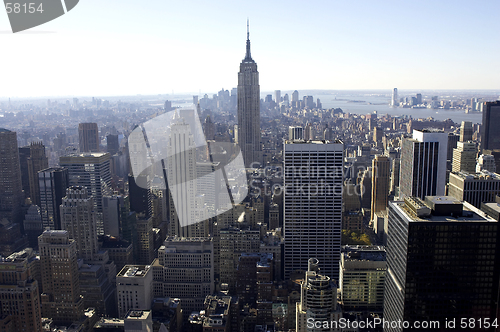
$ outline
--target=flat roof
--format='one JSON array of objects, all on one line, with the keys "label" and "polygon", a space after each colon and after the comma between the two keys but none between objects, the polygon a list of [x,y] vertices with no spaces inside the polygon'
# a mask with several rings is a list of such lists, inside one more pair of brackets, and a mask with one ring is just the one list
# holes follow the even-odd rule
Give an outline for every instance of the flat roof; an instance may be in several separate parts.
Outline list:
[{"label": "flat roof", "polygon": [[125,265],[122,269],[118,274],[117,277],[145,277],[150,268],[150,265]]},{"label": "flat roof", "polygon": [[406,215],[406,218],[411,222],[476,222],[498,222],[489,216],[484,212],[478,209],[469,203],[465,201],[458,203],[463,204],[463,210],[464,212],[462,216],[437,216],[431,213],[428,217],[419,217],[407,206],[405,202],[401,201],[396,201],[388,203],[399,207],[399,211]]}]

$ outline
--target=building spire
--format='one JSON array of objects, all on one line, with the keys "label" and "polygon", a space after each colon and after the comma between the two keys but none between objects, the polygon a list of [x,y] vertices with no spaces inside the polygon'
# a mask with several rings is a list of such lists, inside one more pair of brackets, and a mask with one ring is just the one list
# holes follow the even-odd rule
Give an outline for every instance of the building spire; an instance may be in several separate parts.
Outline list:
[{"label": "building spire", "polygon": [[246,53],[245,60],[252,60],[250,50],[249,30],[249,21],[247,17],[247,34],[246,49]]}]

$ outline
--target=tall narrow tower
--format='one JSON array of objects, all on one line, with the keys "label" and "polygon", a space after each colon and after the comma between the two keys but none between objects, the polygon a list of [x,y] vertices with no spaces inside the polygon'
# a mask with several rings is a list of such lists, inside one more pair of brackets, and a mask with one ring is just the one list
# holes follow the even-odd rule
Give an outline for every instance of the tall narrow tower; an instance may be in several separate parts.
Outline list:
[{"label": "tall narrow tower", "polygon": [[30,156],[27,161],[28,165],[28,171],[30,190],[31,199],[33,203],[39,206],[41,205],[40,196],[40,189],[38,175],[38,171],[48,168],[48,159],[45,152],[45,146],[40,142],[36,143],[31,143],[30,148]]},{"label": "tall narrow tower", "polygon": [[21,208],[24,198],[22,190],[21,170],[20,167],[19,154],[17,142],[17,133],[6,129],[0,128],[0,157],[0,181],[1,185],[0,198],[0,220],[6,218],[12,222],[20,222],[22,217]]},{"label": "tall narrow tower", "polygon": [[286,141],[284,146],[284,262],[285,278],[290,278],[293,273],[298,270],[306,270],[309,258],[318,258],[322,263],[322,274],[338,281],[339,273],[339,264],[341,249],[343,158],[344,144],[340,141]]},{"label": "tall narrow tower", "polygon": [[238,105],[238,143],[242,152],[246,167],[250,167],[255,162],[261,163],[262,159],[260,127],[260,96],[259,75],[255,61],[251,58],[248,25],[247,20],[247,30],[246,55],[240,65],[240,70],[238,74],[238,85],[237,89]]}]

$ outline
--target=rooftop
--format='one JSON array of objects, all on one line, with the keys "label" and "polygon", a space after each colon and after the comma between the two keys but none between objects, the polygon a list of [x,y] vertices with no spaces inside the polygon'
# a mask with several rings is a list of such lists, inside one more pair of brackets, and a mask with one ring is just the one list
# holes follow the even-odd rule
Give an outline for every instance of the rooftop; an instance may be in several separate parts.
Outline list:
[{"label": "rooftop", "polygon": [[[496,220],[490,217],[484,212],[478,209],[466,201],[462,202],[452,197],[444,196],[427,196],[425,203],[421,200],[417,198],[413,198],[410,200],[390,202],[389,204],[398,206],[400,209],[399,211],[406,215],[407,219],[412,222],[491,222],[496,222]],[[425,213],[420,213],[420,211],[426,209]],[[408,204],[414,201],[415,201],[415,204]]]},{"label": "rooftop", "polygon": [[488,170],[482,170],[481,172],[475,173],[471,173],[464,171],[456,172],[452,172],[452,174],[461,178],[461,179],[468,180],[490,180],[488,179],[500,180],[500,174],[487,171]]},{"label": "rooftop", "polygon": [[344,143],[340,140],[336,139],[337,140],[287,140],[286,139],[285,144],[342,144]]},{"label": "rooftop", "polygon": [[386,261],[386,252],[384,246],[379,246],[347,245],[342,247],[342,251],[344,255],[345,259],[355,261],[353,260],[364,261]]},{"label": "rooftop", "polygon": [[125,318],[127,320],[144,320],[148,318],[151,314],[151,312],[146,310],[130,310],[127,314]]},{"label": "rooftop", "polygon": [[127,265],[122,268],[122,270],[118,273],[117,277],[145,277],[150,268],[150,265]]}]

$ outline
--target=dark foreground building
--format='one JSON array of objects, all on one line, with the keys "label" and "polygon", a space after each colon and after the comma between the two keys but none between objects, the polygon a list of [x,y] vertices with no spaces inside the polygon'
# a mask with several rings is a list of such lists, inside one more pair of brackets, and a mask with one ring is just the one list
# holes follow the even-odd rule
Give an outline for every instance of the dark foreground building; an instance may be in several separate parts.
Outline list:
[{"label": "dark foreground building", "polygon": [[[404,202],[393,202],[389,204],[387,252],[387,272],[384,301],[384,320],[389,321],[405,320],[412,324],[417,321],[440,321],[440,328],[434,327],[434,331],[445,330],[445,322],[455,319],[459,330],[461,318],[478,320],[488,318],[491,322],[496,316],[499,283],[498,222],[467,202],[461,202],[452,197],[427,196],[424,201],[414,197],[406,198]],[[410,331],[412,328],[388,327],[383,331]],[[454,330],[447,327],[446,331]]]}]

